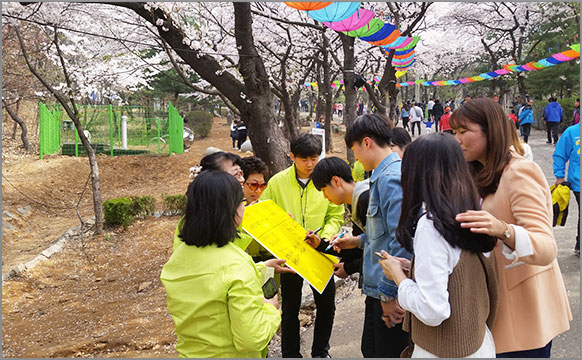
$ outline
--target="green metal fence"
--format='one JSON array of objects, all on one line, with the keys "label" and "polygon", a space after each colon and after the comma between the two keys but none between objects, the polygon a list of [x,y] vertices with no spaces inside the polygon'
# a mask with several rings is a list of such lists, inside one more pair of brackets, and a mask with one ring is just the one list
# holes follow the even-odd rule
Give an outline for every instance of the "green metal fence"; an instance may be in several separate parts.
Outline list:
[{"label": "green metal fence", "polygon": [[[96,152],[112,156],[121,155],[131,155],[147,153],[157,153],[162,154],[183,153],[183,121],[175,108],[170,104],[168,109],[131,105],[124,106],[102,105],[79,105],[80,121],[89,140]],[[57,152],[60,147],[62,155],[86,156],[86,152],[81,143],[74,124],[60,105],[53,105],[52,113],[41,103],[41,124],[40,128],[41,142],[41,155]],[[50,142],[42,141],[43,137],[53,140]],[[55,132],[58,136],[58,142],[55,138]]]},{"label": "green metal fence", "polygon": [[42,101],[39,105],[40,109],[39,113],[40,113],[39,125],[40,129],[40,159],[42,159],[44,154],[52,154],[59,150],[61,143],[61,134],[59,130],[59,119],[58,114],[51,113],[51,112]]},{"label": "green metal fence", "polygon": [[170,146],[169,153],[171,156],[172,152],[179,153],[184,153],[183,131],[184,133],[184,120],[179,114],[176,108],[169,102],[169,128]]}]

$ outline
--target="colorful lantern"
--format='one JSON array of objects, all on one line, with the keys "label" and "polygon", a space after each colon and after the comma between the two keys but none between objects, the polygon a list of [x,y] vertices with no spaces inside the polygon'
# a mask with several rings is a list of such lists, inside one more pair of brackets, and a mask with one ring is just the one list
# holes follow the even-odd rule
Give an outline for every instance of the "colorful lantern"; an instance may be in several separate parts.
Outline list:
[{"label": "colorful lantern", "polygon": [[388,36],[395,30],[395,26],[391,24],[385,23],[381,29],[371,35],[364,37],[359,38],[364,41],[370,42],[377,41],[384,39]]},{"label": "colorful lantern", "polygon": [[341,31],[346,32],[356,30],[361,28],[368,24],[374,16],[374,12],[369,10],[363,9],[358,9],[353,15],[346,19],[336,22],[324,22],[323,24],[335,31]]},{"label": "colorful lantern", "polygon": [[373,18],[370,21],[367,25],[365,25],[361,28],[356,30],[347,32],[346,35],[353,37],[363,37],[371,35],[375,33],[380,30],[383,26],[384,22],[378,19]]},{"label": "colorful lantern", "polygon": [[332,4],[332,2],[285,2],[286,5],[295,9],[305,11],[310,11],[319,10],[324,8]]},{"label": "colorful lantern", "polygon": [[379,46],[386,45],[393,43],[401,34],[399,30],[395,29],[393,32],[383,39],[376,41],[371,41],[370,44]]},{"label": "colorful lantern", "polygon": [[315,20],[322,22],[337,22],[348,18],[360,8],[361,2],[335,2],[319,10],[307,12],[308,16]]}]

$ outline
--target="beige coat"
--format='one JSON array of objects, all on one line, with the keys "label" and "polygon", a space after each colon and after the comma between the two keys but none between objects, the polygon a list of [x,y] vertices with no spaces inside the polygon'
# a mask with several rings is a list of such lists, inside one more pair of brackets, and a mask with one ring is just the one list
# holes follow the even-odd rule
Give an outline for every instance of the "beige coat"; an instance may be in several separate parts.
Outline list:
[{"label": "beige coat", "polygon": [[486,197],[483,203],[483,209],[509,224],[514,224],[525,228],[531,240],[534,254],[517,260],[525,263],[508,269],[504,267],[512,263],[501,254],[501,240],[494,250],[497,263],[499,285],[499,306],[495,324],[492,329],[497,353],[526,350],[543,347],[557,335],[569,330],[569,322],[572,318],[565,287],[557,259],[557,245],[553,235],[552,224],[552,211],[551,196],[548,183],[540,167],[533,162],[516,155],[505,169],[496,192]]}]

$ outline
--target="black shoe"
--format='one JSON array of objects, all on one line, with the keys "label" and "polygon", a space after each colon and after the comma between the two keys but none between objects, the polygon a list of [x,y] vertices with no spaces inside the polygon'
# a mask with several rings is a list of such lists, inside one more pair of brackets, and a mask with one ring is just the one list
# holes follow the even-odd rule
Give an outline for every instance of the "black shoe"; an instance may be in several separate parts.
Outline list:
[{"label": "black shoe", "polygon": [[315,356],[312,357],[314,358],[332,358],[329,353],[326,353],[326,354]]},{"label": "black shoe", "polygon": [[546,141],[547,144],[552,144],[552,142],[550,141]]}]

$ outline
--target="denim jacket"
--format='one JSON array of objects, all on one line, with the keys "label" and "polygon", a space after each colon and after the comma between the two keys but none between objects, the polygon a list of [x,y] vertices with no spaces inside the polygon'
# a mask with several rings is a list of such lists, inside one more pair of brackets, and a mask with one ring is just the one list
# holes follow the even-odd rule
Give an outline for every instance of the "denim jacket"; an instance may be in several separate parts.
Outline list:
[{"label": "denim jacket", "polygon": [[395,233],[401,212],[402,193],[401,182],[401,161],[397,153],[392,153],[383,160],[374,171],[370,179],[370,196],[367,215],[365,234],[360,235],[360,246],[364,249],[363,270],[363,294],[379,299],[379,292],[390,298],[396,298],[398,289],[394,282],[386,278],[378,261],[378,257],[374,255],[375,251],[385,250],[392,255],[411,259],[412,255],[402,247],[395,237]]}]

